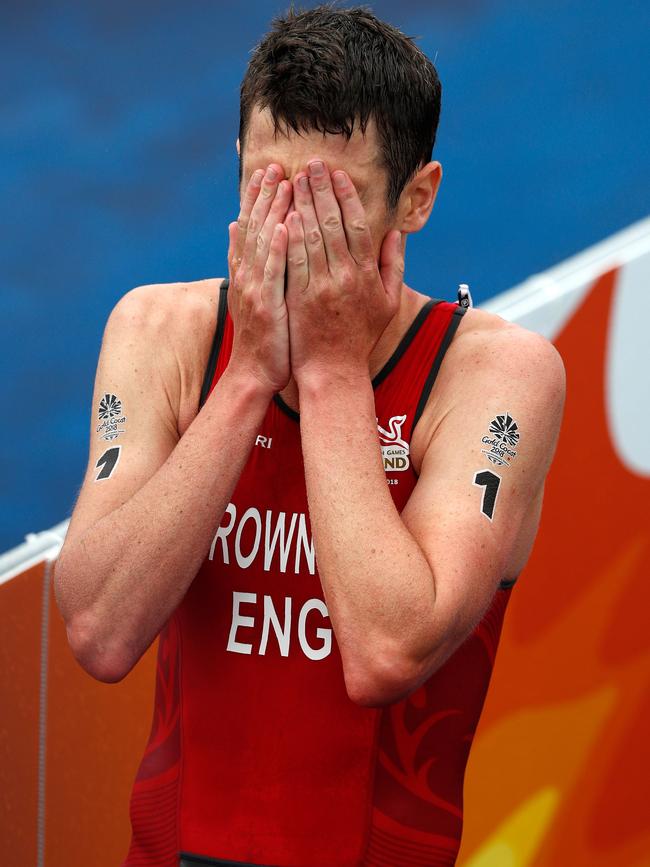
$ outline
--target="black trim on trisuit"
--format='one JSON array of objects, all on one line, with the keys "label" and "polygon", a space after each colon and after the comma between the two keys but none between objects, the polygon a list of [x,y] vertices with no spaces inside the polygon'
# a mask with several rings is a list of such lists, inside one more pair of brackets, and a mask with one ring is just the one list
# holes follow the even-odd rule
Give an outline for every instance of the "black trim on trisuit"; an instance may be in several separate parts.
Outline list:
[{"label": "black trim on trisuit", "polygon": [[440,303],[440,299],[431,298],[423,306],[418,313],[399,343],[392,355],[372,380],[373,389],[377,387],[393,370],[408,348],[418,331],[419,331],[432,307]]},{"label": "black trim on trisuit", "polygon": [[200,867],[213,867],[213,865],[218,865],[218,867],[272,867],[272,865],[264,865],[254,864],[250,862],[243,862],[211,858],[181,851],[179,854],[179,867],[194,867],[194,865],[200,865]]},{"label": "black trim on trisuit", "polygon": [[217,363],[222,343],[226,320],[226,316],[228,307],[227,294],[229,279],[225,278],[220,286],[216,326],[209,358],[205,373],[199,400],[199,409],[202,407],[209,394]]},{"label": "black trim on trisuit", "polygon": [[284,413],[295,421],[299,423],[300,417],[299,413],[288,405],[284,400],[279,393],[274,393],[273,399],[276,404]]},{"label": "black trim on trisuit", "polygon": [[[374,390],[390,374],[404,354],[424,322],[431,308],[440,303],[440,299],[430,298],[419,311],[390,357],[381,369],[372,380],[372,386]],[[283,412],[295,421],[299,422],[300,418],[299,413],[287,405],[278,392],[274,396],[274,401]]]},{"label": "black trim on trisuit", "polygon": [[498,589],[503,589],[501,590],[509,589],[515,585],[517,581],[518,576],[513,579],[504,579],[499,583]]},{"label": "black trim on trisuit", "polygon": [[428,399],[446,352],[455,334],[461,319],[465,313],[467,308],[459,306],[456,306],[444,336],[439,347],[424,385],[416,410],[411,430],[411,435],[415,428],[424,409]]}]

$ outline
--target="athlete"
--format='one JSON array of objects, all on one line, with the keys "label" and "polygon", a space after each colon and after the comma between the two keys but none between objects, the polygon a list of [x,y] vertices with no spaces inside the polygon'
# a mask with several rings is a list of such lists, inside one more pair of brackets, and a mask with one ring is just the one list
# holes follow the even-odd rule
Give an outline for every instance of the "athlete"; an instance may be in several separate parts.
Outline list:
[{"label": "athlete", "polygon": [[321,7],[280,17],[256,49],[242,84],[239,140],[241,211],[229,228],[228,278],[136,287],[120,299],[107,321],[94,390],[88,467],[56,570],[55,591],[74,655],[88,673],[106,683],[121,681],[159,636],[154,721],[131,797],[132,840],[123,865],[276,865],[280,867],[452,865],[461,842],[463,774],[491,675],[506,604],[532,547],[540,516],[544,482],[558,437],[565,387],[562,359],[544,338],[470,306],[466,291],[455,304],[412,289],[403,280],[406,237],[426,225],[441,181],[441,164],[431,159],[440,108],[440,84],[433,65],[410,39],[366,10]]}]

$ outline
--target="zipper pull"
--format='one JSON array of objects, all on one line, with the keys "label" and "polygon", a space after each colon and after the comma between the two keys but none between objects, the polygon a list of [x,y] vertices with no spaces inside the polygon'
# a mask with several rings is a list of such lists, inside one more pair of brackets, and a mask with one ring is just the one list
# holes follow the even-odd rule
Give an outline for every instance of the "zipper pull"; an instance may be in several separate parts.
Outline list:
[{"label": "zipper pull", "polygon": [[460,283],[458,290],[458,305],[464,308],[468,308],[473,306],[473,302],[472,299],[468,284],[464,283]]}]

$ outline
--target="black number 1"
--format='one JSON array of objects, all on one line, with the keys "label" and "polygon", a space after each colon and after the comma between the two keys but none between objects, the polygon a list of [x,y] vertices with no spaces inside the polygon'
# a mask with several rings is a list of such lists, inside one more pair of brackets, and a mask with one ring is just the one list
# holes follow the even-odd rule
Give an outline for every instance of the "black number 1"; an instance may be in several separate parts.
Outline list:
[{"label": "black number 1", "polygon": [[497,495],[501,480],[500,476],[490,471],[486,470],[475,473],[473,484],[484,487],[481,509],[482,513],[492,522]]},{"label": "black number 1", "polygon": [[102,469],[94,481],[109,479],[118,463],[121,449],[121,444],[107,449],[98,460],[95,467],[97,470],[101,465]]}]

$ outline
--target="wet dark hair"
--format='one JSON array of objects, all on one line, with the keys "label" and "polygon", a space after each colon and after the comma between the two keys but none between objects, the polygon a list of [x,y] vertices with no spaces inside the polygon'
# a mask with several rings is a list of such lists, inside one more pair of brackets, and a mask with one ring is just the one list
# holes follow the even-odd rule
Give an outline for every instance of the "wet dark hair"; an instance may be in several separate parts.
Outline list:
[{"label": "wet dark hair", "polygon": [[[291,10],[272,21],[272,27],[254,50],[241,85],[239,138],[242,154],[252,108],[270,109],[276,132],[319,132],[351,136],[357,123],[364,134],[370,117],[375,120],[380,146],[379,165],[386,170],[388,179],[386,195],[389,214],[394,211],[404,187],[420,167],[431,160],[440,115],[441,85],[434,65],[409,37],[396,28],[380,20],[367,7],[335,8],[330,5],[321,5],[308,10]],[[242,177],[242,162],[240,158],[240,184]]]}]

